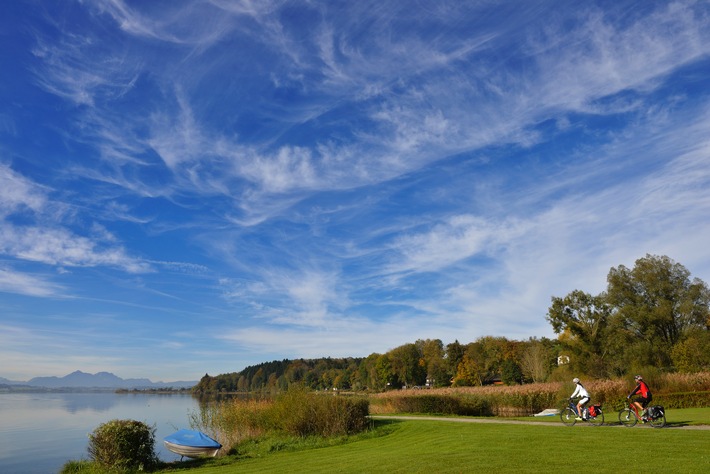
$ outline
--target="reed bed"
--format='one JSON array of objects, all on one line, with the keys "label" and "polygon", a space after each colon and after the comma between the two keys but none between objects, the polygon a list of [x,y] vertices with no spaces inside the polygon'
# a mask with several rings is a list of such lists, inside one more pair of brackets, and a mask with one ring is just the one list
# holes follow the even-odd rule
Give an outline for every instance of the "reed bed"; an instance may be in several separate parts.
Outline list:
[{"label": "reed bed", "polygon": [[511,386],[458,387],[420,390],[401,390],[372,395],[370,410],[374,414],[398,412],[411,412],[464,415],[473,416],[517,416],[524,412],[535,412],[551,406],[556,406],[562,384],[557,382]]},{"label": "reed bed", "polygon": [[198,411],[190,414],[190,424],[192,428],[205,432],[218,441],[224,446],[223,453],[227,453],[242,442],[274,434],[301,437],[317,436],[322,437],[346,436],[365,430],[369,424],[369,401],[364,397],[348,397],[313,393],[301,388],[295,388],[281,394],[274,399],[247,400],[236,398],[212,402],[202,405]]},{"label": "reed bed", "polygon": [[[449,414],[475,416],[520,416],[533,414],[548,408],[560,408],[566,405],[569,396],[575,387],[570,383],[556,382],[509,386],[457,387],[432,389],[392,391],[371,395],[370,411],[374,414],[397,413],[420,413]],[[710,372],[687,374],[658,373],[651,371],[646,379],[654,395],[654,403],[662,404],[668,408],[685,408],[710,406]],[[622,379],[604,380],[582,380],[591,395],[592,402],[616,409],[626,404],[626,396],[636,387],[631,377]]]},{"label": "reed bed", "polygon": [[661,389],[670,392],[682,392],[705,391],[710,391],[710,372],[697,372],[699,373],[677,374],[660,374],[651,381],[658,384]]},{"label": "reed bed", "polygon": [[234,446],[245,440],[259,437],[266,433],[266,429],[269,409],[273,403],[265,400],[245,400],[236,398],[209,402],[201,405],[199,411],[193,411],[189,416],[190,427],[204,432],[221,443],[225,447],[224,452],[228,451]]}]

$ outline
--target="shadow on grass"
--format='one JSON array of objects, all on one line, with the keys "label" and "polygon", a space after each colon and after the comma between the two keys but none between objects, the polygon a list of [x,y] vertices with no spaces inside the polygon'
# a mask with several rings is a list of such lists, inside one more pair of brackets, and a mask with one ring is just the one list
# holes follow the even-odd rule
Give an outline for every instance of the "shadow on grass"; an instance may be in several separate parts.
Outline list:
[{"label": "shadow on grass", "polygon": [[236,462],[242,457],[237,454],[231,452],[225,455],[214,457],[207,457],[191,459],[187,458],[181,461],[163,462],[159,465],[156,471],[160,472],[187,471],[198,468],[205,467],[213,467],[233,465]]},{"label": "shadow on grass", "polygon": [[370,418],[370,429],[376,429],[381,427],[395,424],[399,424],[403,422],[403,420],[394,419],[386,418]]},{"label": "shadow on grass", "polygon": [[157,466],[157,470],[162,471],[169,471],[175,469],[192,469],[202,467],[208,464],[212,464],[216,458],[198,458],[194,459],[188,458],[184,458],[186,459],[167,462],[162,462]]},{"label": "shadow on grass", "polygon": [[[691,421],[677,421],[669,422],[667,421],[663,428],[677,428],[684,427],[693,426]],[[640,427],[645,427],[654,428],[648,423],[637,422],[638,423],[629,428]],[[612,422],[605,422],[605,426],[623,426],[621,422],[617,421]]]},{"label": "shadow on grass", "polygon": [[688,420],[689,421],[679,421],[667,422],[665,426],[666,427],[680,427],[691,426],[692,421]]}]

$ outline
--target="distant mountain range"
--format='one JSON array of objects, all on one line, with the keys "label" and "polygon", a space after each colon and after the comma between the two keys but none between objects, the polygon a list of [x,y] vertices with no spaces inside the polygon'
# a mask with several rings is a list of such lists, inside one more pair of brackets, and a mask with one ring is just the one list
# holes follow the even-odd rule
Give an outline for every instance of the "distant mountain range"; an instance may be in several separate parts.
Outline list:
[{"label": "distant mountain range", "polygon": [[95,374],[84,373],[78,370],[62,377],[51,376],[47,377],[36,377],[25,382],[17,381],[13,381],[0,377],[0,386],[6,386],[10,387],[17,386],[58,389],[131,389],[190,388],[197,384],[197,381],[153,382],[148,379],[123,379],[109,372],[99,372]]}]

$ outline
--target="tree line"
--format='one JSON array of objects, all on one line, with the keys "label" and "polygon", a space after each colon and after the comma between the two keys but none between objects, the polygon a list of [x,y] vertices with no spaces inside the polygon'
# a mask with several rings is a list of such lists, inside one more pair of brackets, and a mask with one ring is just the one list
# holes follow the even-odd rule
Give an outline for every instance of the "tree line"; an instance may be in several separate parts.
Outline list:
[{"label": "tree line", "polygon": [[710,291],[703,280],[690,277],[690,271],[666,256],[645,255],[630,269],[622,265],[611,269],[607,277],[607,289],[596,296],[577,289],[563,297],[553,297],[545,317],[557,335],[556,339],[536,338],[520,341],[500,337],[486,336],[465,344],[456,341],[446,344],[438,339],[419,340],[399,346],[382,354],[374,353],[364,358],[330,358],[272,361],[248,367],[239,372],[203,377],[193,391],[199,393],[283,390],[295,382],[317,390],[361,390],[382,391],[390,388],[468,386],[496,383],[517,384],[566,378],[571,373],[599,378],[616,377],[650,368],[670,371],[693,372],[710,369]]}]

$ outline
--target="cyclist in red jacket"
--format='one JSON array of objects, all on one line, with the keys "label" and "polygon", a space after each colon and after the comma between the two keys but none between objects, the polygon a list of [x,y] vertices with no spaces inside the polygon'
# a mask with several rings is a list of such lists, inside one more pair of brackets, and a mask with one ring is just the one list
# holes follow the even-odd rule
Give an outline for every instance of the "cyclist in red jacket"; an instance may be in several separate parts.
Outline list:
[{"label": "cyclist in red jacket", "polygon": [[633,403],[641,411],[643,419],[645,422],[646,409],[647,405],[652,399],[652,395],[647,385],[644,381],[641,375],[636,375],[635,380],[637,384],[636,388],[627,396],[627,399],[636,394],[639,393],[640,396],[635,399]]}]

